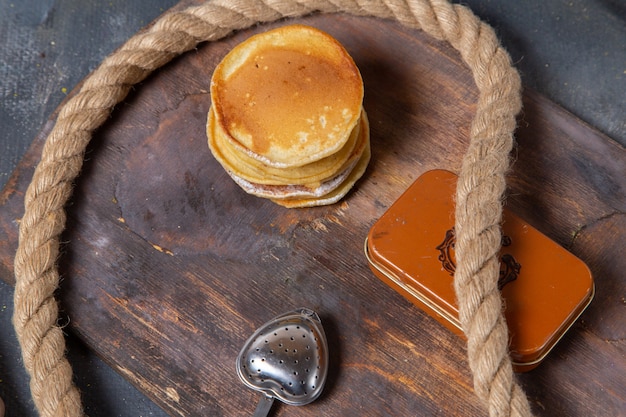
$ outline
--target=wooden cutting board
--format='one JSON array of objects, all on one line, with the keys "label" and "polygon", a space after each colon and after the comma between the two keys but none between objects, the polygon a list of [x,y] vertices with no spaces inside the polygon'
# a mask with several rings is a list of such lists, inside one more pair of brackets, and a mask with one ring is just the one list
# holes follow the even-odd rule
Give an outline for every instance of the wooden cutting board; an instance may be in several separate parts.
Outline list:
[{"label": "wooden cutting board", "polygon": [[[216,43],[204,45],[169,64],[139,86],[95,135],[68,210],[68,229],[63,238],[61,302],[73,329],[102,357],[172,415],[197,416],[250,416],[260,396],[244,387],[235,374],[235,358],[246,339],[262,322],[301,305],[315,309],[322,319],[330,344],[330,377],[321,399],[304,407],[278,406],[276,416],[483,415],[481,406],[474,395],[462,341],[377,279],[367,267],[362,245],[370,227],[420,174],[436,167],[458,172],[477,98],[471,74],[451,47],[393,22],[340,15],[317,16],[255,27]],[[210,101],[209,84],[213,68],[232,47],[254,33],[295,21],[319,27],[337,37],[354,57],[366,84],[365,107],[370,117],[373,158],[366,174],[342,203],[325,207],[289,210],[242,192],[209,154],[204,131]],[[519,377],[538,416],[620,415],[626,408],[626,326],[623,315],[626,291],[626,150],[536,93],[526,91],[509,180],[508,207],[589,264],[598,286],[595,300],[540,367]],[[0,269],[2,278],[10,283],[23,196],[53,121],[53,114],[0,196]]]}]

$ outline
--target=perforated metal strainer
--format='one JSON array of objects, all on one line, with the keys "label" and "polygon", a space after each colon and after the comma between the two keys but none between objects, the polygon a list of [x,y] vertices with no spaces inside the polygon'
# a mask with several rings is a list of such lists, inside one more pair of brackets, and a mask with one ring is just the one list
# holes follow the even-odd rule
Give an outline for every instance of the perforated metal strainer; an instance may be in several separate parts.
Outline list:
[{"label": "perforated metal strainer", "polygon": [[328,367],[328,354],[327,341],[318,315],[312,309],[300,308],[276,317],[259,328],[246,342],[237,359],[236,366],[239,377],[247,386],[264,394],[256,409],[254,417],[266,416],[276,398],[289,405],[305,405],[319,397],[325,383]]}]

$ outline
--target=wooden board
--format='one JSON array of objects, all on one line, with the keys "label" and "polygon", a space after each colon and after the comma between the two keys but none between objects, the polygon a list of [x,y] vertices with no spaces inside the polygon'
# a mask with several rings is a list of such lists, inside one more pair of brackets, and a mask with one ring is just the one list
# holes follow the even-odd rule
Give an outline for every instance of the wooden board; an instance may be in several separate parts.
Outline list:
[{"label": "wooden board", "polygon": [[[321,399],[305,407],[278,406],[276,416],[483,415],[483,410],[474,396],[462,341],[382,283],[369,271],[361,248],[369,227],[420,174],[435,167],[458,171],[477,97],[471,75],[450,46],[388,21],[333,14],[296,20],[328,31],[346,45],[362,72],[366,88],[365,105],[370,117],[373,157],[365,176],[341,204],[310,209],[288,210],[240,191],[211,156],[204,135],[211,71],[228,50],[252,34],[286,22],[245,30],[221,42],[203,46],[166,66],[137,88],[96,134],[68,211],[69,217],[62,259],[62,308],[74,330],[104,359],[174,416],[249,416],[260,396],[244,387],[235,374],[235,358],[247,337],[262,323],[280,313],[303,305],[317,310],[323,321],[330,345],[330,377]],[[620,415],[626,407],[626,355],[624,309],[626,257],[626,150],[534,92],[526,92],[509,183],[508,207],[588,263],[595,277],[598,292],[593,303],[539,368],[519,377],[538,416]],[[37,138],[0,196],[0,269],[3,279],[11,283],[13,257],[17,244],[17,224],[22,212],[23,196],[52,121]]]}]

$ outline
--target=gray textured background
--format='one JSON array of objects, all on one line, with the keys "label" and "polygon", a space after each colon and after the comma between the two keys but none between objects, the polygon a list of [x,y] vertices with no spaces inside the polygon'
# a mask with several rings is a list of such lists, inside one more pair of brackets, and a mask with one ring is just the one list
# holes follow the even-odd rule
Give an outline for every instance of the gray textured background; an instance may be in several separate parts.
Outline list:
[{"label": "gray textured background", "polygon": [[[34,137],[68,91],[99,64],[101,60],[140,28],[177,2],[173,0],[0,0],[0,188],[4,185]],[[525,85],[537,90],[626,147],[626,0],[465,0],[465,4],[495,28],[520,71]],[[91,416],[165,416],[163,412],[107,366],[70,333],[68,348],[87,414]],[[0,281],[0,394],[7,406],[7,417],[35,415],[11,322],[13,307],[11,287]]]}]

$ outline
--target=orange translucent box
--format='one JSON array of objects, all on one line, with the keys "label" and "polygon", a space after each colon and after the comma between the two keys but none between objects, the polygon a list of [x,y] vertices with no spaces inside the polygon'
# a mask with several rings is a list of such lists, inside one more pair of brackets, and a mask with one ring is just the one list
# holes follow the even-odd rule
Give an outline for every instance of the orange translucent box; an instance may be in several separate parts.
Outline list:
[{"label": "orange translucent box", "polygon": [[[372,227],[366,239],[365,252],[371,269],[379,278],[458,335],[463,337],[453,285],[453,275],[455,267],[454,248],[454,197],[457,178],[455,174],[440,169],[423,173]],[[514,369],[519,372],[531,370],[540,363],[590,303],[594,293],[594,283],[589,269],[582,261],[515,215],[505,210],[503,216],[503,240],[500,256],[501,270],[498,284],[504,301],[506,319],[511,339],[510,351]]]}]

